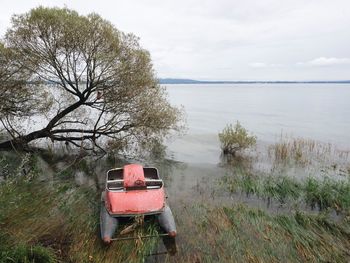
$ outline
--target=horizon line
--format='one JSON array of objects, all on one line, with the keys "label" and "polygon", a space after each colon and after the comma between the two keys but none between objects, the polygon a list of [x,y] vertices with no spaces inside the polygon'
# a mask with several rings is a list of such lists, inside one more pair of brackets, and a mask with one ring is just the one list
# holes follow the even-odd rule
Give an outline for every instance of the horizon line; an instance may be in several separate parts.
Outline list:
[{"label": "horizon line", "polygon": [[350,83],[350,80],[199,80],[183,78],[159,78],[159,83],[162,84],[236,84],[243,83],[241,84],[248,83],[291,83],[289,84],[296,83],[312,83],[316,84],[325,83]]}]

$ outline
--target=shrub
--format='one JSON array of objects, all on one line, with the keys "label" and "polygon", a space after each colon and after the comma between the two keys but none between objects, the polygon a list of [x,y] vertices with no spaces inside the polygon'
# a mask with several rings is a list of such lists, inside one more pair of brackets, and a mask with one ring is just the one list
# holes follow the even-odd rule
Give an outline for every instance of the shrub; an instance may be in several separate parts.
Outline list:
[{"label": "shrub", "polygon": [[247,130],[237,121],[235,125],[231,124],[227,125],[219,135],[219,139],[221,144],[221,148],[223,152],[223,154],[230,154],[234,156],[235,156],[237,152],[255,145],[256,143],[256,136],[252,135],[249,135]]}]

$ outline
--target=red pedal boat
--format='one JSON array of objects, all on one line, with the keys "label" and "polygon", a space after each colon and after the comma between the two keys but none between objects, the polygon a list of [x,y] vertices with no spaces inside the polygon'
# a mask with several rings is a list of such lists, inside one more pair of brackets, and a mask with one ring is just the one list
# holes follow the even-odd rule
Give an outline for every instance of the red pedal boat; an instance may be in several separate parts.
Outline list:
[{"label": "red pedal boat", "polygon": [[163,181],[160,179],[157,168],[146,167],[136,164],[129,164],[122,168],[110,169],[107,173],[105,189],[102,193],[101,200],[102,202],[100,214],[100,219],[101,237],[104,242],[108,244],[113,240],[118,240],[118,238],[112,238],[118,227],[119,223],[121,217],[133,217],[149,215],[155,215],[161,227],[169,237],[176,237],[176,225],[170,208],[166,203],[166,198]]}]

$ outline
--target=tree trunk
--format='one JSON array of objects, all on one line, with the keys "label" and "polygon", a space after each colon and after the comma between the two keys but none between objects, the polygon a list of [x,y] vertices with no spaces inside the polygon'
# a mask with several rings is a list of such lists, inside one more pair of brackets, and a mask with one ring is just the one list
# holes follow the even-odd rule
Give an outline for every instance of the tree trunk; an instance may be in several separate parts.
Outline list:
[{"label": "tree trunk", "polygon": [[32,132],[24,136],[8,140],[1,143],[0,144],[0,150],[7,150],[15,148],[16,149],[22,149],[27,150],[29,149],[28,144],[30,142],[34,140],[42,138],[49,137],[50,133],[46,128],[40,130]]},{"label": "tree trunk", "polygon": [[3,150],[7,150],[15,148],[16,149],[20,149],[29,150],[30,148],[28,145],[28,143],[34,140],[42,138],[47,138],[51,136],[51,131],[55,124],[61,119],[68,114],[76,109],[83,104],[86,99],[87,98],[84,98],[71,105],[59,113],[51,119],[45,128],[30,133],[24,136],[17,137],[0,143],[0,151]]}]

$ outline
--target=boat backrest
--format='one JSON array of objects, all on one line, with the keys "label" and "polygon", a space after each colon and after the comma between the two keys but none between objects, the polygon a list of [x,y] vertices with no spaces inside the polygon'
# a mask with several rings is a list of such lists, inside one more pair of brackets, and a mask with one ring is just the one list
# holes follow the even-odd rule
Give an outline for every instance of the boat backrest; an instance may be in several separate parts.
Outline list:
[{"label": "boat backrest", "polygon": [[123,169],[121,168],[115,168],[117,169],[112,169],[107,172],[107,180],[113,180],[118,179],[123,180]]},{"label": "boat backrest", "polygon": [[122,168],[115,168],[117,169],[112,169],[107,172],[107,176],[106,185],[109,190],[118,190],[120,191],[124,189],[123,170]]},{"label": "boat backrest", "polygon": [[144,172],[147,189],[154,189],[161,188],[163,185],[163,181],[164,180],[160,179],[159,174],[157,169],[153,167],[145,167],[143,168]]},{"label": "boat backrest", "polygon": [[[107,176],[106,185],[107,189],[113,191],[143,190],[150,189],[158,189],[163,187],[163,180],[160,179],[157,169],[152,167],[142,167],[142,171],[136,167],[129,167],[124,168],[120,168],[112,169],[107,172]],[[127,168],[134,168],[131,171]]]},{"label": "boat backrest", "polygon": [[159,176],[158,170],[156,168],[152,167],[145,167],[144,169],[143,167],[144,173],[145,178],[152,179],[160,179]]},{"label": "boat backrest", "polygon": [[123,169],[123,173],[124,185],[125,189],[130,190],[135,190],[146,189],[146,185],[145,181],[144,170],[142,166],[137,164],[128,164],[130,165],[125,165]]},{"label": "boat backrest", "polygon": [[147,179],[145,180],[147,188],[148,189],[157,189],[162,187],[163,185],[163,180],[159,179]]}]

